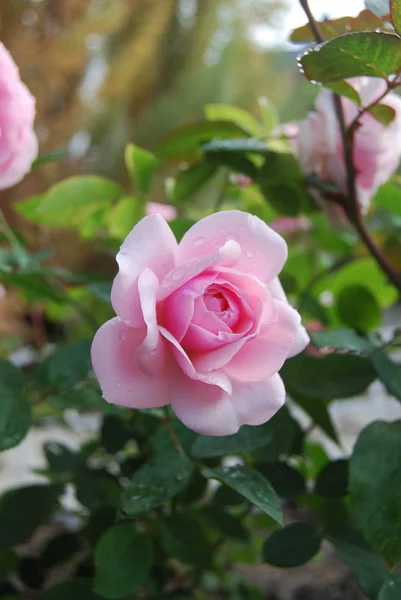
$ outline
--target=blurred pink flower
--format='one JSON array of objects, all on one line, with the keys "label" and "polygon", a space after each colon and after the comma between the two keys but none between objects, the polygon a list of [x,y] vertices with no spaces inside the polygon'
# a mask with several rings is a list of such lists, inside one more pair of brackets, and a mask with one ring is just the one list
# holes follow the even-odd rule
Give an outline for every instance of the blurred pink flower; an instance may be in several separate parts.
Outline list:
[{"label": "blurred pink flower", "polygon": [[37,156],[38,150],[38,142],[33,128],[36,111],[34,98],[20,78],[18,69],[9,53],[0,41],[0,189],[6,189],[16,184],[30,171],[32,163]]},{"label": "blurred pink flower", "polygon": [[293,233],[297,231],[308,231],[311,227],[311,223],[309,219],[304,216],[292,217],[287,216],[283,216],[276,219],[270,223],[270,227],[279,233],[285,234],[286,233]]},{"label": "blurred pink flower", "polygon": [[177,212],[175,207],[170,205],[156,202],[148,202],[146,205],[146,215],[156,214],[160,214],[166,221],[174,220],[177,216]]},{"label": "blurred pink flower", "polygon": [[[372,197],[378,188],[387,181],[397,168],[401,157],[401,98],[393,93],[388,93],[381,102],[393,108],[396,114],[395,118],[390,125],[384,126],[367,111],[360,118],[360,127],[355,131],[354,162],[357,173],[356,181],[358,200],[362,211],[367,212]],[[323,88],[319,93],[315,104],[316,112],[311,112],[299,125],[298,149],[301,166],[306,174],[313,174],[325,180],[336,184],[341,191],[346,193],[347,188],[343,149],[340,130],[336,116],[332,92]],[[348,80],[350,84],[359,92],[363,106],[367,106],[381,95],[385,90],[385,82],[377,78],[360,77]],[[358,114],[358,107],[350,99],[342,98],[342,103],[346,125],[350,125]]]},{"label": "blurred pink flower", "polygon": [[166,222],[159,214],[147,216],[135,226],[124,242],[117,257],[119,272],[113,284],[112,303],[118,316],[103,325],[94,338],[92,349],[92,362],[107,402],[134,408],[160,407],[169,404],[186,426],[202,434],[227,435],[235,433],[242,424],[259,425],[270,419],[285,402],[285,388],[278,373],[286,359],[302,351],[309,340],[298,313],[290,306],[278,278],[287,256],[287,245],[281,237],[257,217],[240,211],[225,211],[208,216],[194,225],[178,244]]}]

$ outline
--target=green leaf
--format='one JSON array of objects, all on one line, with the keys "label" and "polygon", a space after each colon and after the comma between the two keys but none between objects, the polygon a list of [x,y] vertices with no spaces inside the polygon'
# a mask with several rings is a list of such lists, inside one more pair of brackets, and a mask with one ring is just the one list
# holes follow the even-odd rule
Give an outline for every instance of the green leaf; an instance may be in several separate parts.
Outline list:
[{"label": "green leaf", "polygon": [[107,211],[106,224],[108,228],[109,235],[119,240],[123,240],[131,230],[145,215],[145,205],[137,198],[133,196],[124,196],[118,200],[118,202]]},{"label": "green leaf", "polygon": [[339,528],[337,523],[332,532],[329,532],[329,539],[334,545],[344,563],[354,572],[361,590],[370,598],[376,600],[380,589],[387,574],[387,569],[381,557],[369,548],[360,534],[347,524]]},{"label": "green leaf", "polygon": [[313,400],[324,400],[329,401],[342,398],[348,398],[362,393],[376,378],[376,374],[369,360],[361,357],[348,354],[330,354],[320,358],[304,355],[300,355],[287,361],[280,372],[282,376],[289,394],[296,399],[298,395]]},{"label": "green leaf", "polygon": [[135,523],[126,521],[118,524],[107,531],[101,538],[96,547],[95,558],[96,572],[93,589],[104,598],[116,599],[131,595],[139,589],[147,581],[153,561],[153,549],[151,539],[137,532]]},{"label": "green leaf", "polygon": [[10,549],[6,548],[0,548],[0,583],[2,583],[8,576],[11,572],[16,570],[19,561],[19,557],[17,553]]},{"label": "green leaf", "polygon": [[395,363],[388,358],[383,352],[376,351],[372,353],[370,358],[378,376],[387,389],[390,394],[394,396],[401,402],[401,365]]},{"label": "green leaf", "polygon": [[[372,12],[375,8],[371,7],[371,10],[364,10],[356,17],[344,17],[332,20],[326,20],[317,23],[322,36],[326,40],[336,38],[341,35],[353,31],[374,31],[378,29],[385,30],[386,28],[382,20]],[[291,41],[296,42],[302,42],[315,41],[314,35],[309,23],[294,30],[290,37]],[[382,2],[384,5],[387,1],[387,13],[388,11],[388,0],[367,0],[366,4],[369,9],[369,3],[373,4]]]},{"label": "green leaf", "polygon": [[344,497],[348,492],[349,468],[348,460],[342,459],[340,460],[334,461],[325,466],[318,474],[315,484],[315,492],[317,495],[326,499],[336,499]]},{"label": "green leaf", "polygon": [[205,115],[208,121],[230,121],[236,124],[245,130],[252,136],[259,136],[261,127],[257,119],[247,111],[243,109],[229,105],[221,104],[210,104],[205,106]]},{"label": "green leaf", "polygon": [[55,150],[39,156],[32,164],[32,169],[34,169],[44,165],[50,162],[54,162],[59,161],[67,157],[68,157],[68,149],[61,149],[59,150]]},{"label": "green leaf", "polygon": [[126,443],[133,437],[133,433],[126,423],[116,416],[114,415],[106,415],[103,420],[101,431],[101,442],[107,453],[114,454],[122,450]]},{"label": "green leaf", "polygon": [[257,466],[257,468],[269,481],[275,490],[278,496],[282,498],[289,499],[295,498],[303,494],[306,490],[305,481],[302,475],[294,468],[283,462],[279,462],[275,463],[265,463]]},{"label": "green leaf", "polygon": [[392,23],[397,33],[400,35],[401,31],[401,1],[399,0],[390,0],[391,18]]},{"label": "green leaf", "polygon": [[326,83],[325,86],[336,94],[346,97],[358,105],[361,105],[362,103],[359,93],[346,81],[334,81],[336,82]]},{"label": "green leaf", "polygon": [[291,392],[288,390],[293,399],[311,418],[314,424],[320,427],[335,443],[339,444],[338,436],[326,405],[321,399],[308,397],[293,391]]},{"label": "green leaf", "polygon": [[398,72],[401,67],[401,40],[397,35],[381,32],[357,32],[344,35],[319,45],[305,53],[300,59],[301,66],[307,77],[311,80],[323,83],[351,78],[351,77],[366,76],[385,78],[389,75]]},{"label": "green leaf", "polygon": [[[220,508],[214,504],[213,506],[208,506],[202,509],[202,516],[209,520],[214,531],[217,531],[220,537],[225,541],[227,538],[236,540],[242,542],[249,542],[249,531],[242,522],[241,517],[234,516],[228,513],[222,508]],[[224,486],[220,489],[231,489]]]},{"label": "green leaf", "polygon": [[265,444],[252,451],[253,458],[258,462],[274,462],[278,460],[280,456],[284,455],[288,456],[296,452],[294,448],[299,438],[300,430],[299,425],[290,414],[287,408],[283,406],[267,423],[259,427],[263,427],[265,438]]},{"label": "green leaf", "polygon": [[374,296],[367,288],[362,285],[351,285],[342,289],[336,299],[336,307],[338,315],[343,323],[348,326],[359,331],[366,332],[373,329],[377,329],[380,325],[382,320],[382,314],[381,309]]},{"label": "green leaf", "polygon": [[262,133],[265,136],[269,135],[280,122],[279,115],[276,107],[270,101],[267,97],[259,97],[258,100],[259,109],[261,114],[263,130]]},{"label": "green leaf", "polygon": [[167,454],[158,457],[152,462],[145,465],[135,473],[128,488],[125,493],[125,497],[122,509],[126,514],[130,516],[149,511],[163,504],[179,493],[189,482],[192,472],[192,462],[185,456],[177,454]]},{"label": "green leaf", "polygon": [[0,451],[7,450],[19,444],[25,437],[32,423],[32,415],[31,406],[27,399],[23,396],[5,395],[4,397],[1,393],[0,400]]},{"label": "green leaf", "polygon": [[203,528],[200,523],[196,518],[189,515],[175,515],[168,518],[164,518],[161,524],[161,543],[166,553],[170,556],[178,559],[185,564],[196,565],[205,568],[209,568],[213,552],[213,548],[205,535]]},{"label": "green leaf", "polygon": [[369,109],[369,113],[377,120],[382,124],[386,126],[390,125],[396,116],[395,109],[385,104],[376,104]]},{"label": "green leaf", "polygon": [[18,396],[22,395],[24,388],[24,380],[22,370],[19,369],[6,360],[0,359],[0,396]]},{"label": "green leaf", "polygon": [[158,148],[157,155],[160,159],[166,159],[176,161],[192,161],[201,157],[201,147],[211,140],[216,139],[242,138],[247,137],[247,132],[242,128],[230,121],[198,121],[181,127],[176,130],[166,138]]},{"label": "green leaf", "polygon": [[366,339],[357,334],[356,332],[351,329],[345,328],[340,328],[338,329],[320,332],[310,334],[313,345],[318,348],[330,347],[336,350],[347,350],[358,354],[365,353],[370,353],[374,348],[372,344]]},{"label": "green leaf", "polygon": [[213,165],[229,167],[233,171],[247,176],[254,180],[257,177],[258,171],[253,162],[241,154],[230,152],[212,152],[205,155],[208,162]]},{"label": "green leaf", "polygon": [[147,195],[150,190],[152,178],[159,163],[158,159],[150,152],[131,143],[126,146],[125,153],[125,161],[126,167],[131,178],[140,193]]},{"label": "green leaf", "polygon": [[50,539],[50,540],[46,545],[43,551],[42,558],[43,564],[48,568],[54,567],[56,565],[64,562],[71,558],[75,554],[82,549],[82,539],[77,534],[65,532]]},{"label": "green leaf", "polygon": [[180,171],[177,176],[172,191],[172,201],[179,204],[188,200],[202,188],[213,176],[216,172],[217,166],[208,163],[202,162]]},{"label": "green leaf", "polygon": [[90,354],[91,340],[80,340],[58,346],[54,353],[50,357],[47,361],[40,366],[40,375],[48,386],[59,390],[63,390],[71,388],[81,381],[87,378],[92,368]]},{"label": "green leaf", "polygon": [[[174,457],[177,453],[177,451],[171,436],[164,423],[160,423],[160,420],[157,420],[157,426],[151,435],[150,442],[155,454],[159,456],[172,454],[174,461]],[[172,419],[170,422],[170,426],[177,437],[186,454],[189,454],[194,443],[197,438],[197,434],[183,425],[178,419]]]},{"label": "green leaf", "polygon": [[44,452],[49,465],[50,471],[57,477],[60,482],[66,481],[70,481],[74,476],[82,463],[82,458],[65,445],[54,441],[49,441],[44,444]]},{"label": "green leaf", "polygon": [[231,467],[219,467],[215,469],[203,469],[202,472],[206,478],[215,479],[230,487],[239,493],[281,525],[282,517],[279,499],[267,479],[259,472],[247,466],[238,465]]},{"label": "green leaf", "polygon": [[110,303],[111,291],[112,284],[108,281],[96,281],[86,285],[87,289],[88,289],[98,298],[106,302]]},{"label": "green leaf", "polygon": [[116,510],[114,507],[106,506],[102,506],[91,513],[87,523],[82,532],[82,533],[89,541],[92,546],[96,545],[96,544],[105,531],[114,525],[116,518]]},{"label": "green leaf", "polygon": [[[378,597],[378,600],[398,600],[401,596],[401,575],[397,574],[391,574],[383,584]],[[398,31],[400,31],[400,22],[398,25]]]},{"label": "green leaf", "polygon": [[91,469],[84,467],[79,471],[74,480],[77,498],[82,505],[86,506],[92,511],[99,509],[103,506],[118,507],[120,503],[121,490],[118,479],[103,469]]},{"label": "green leaf", "polygon": [[[85,175],[71,177],[51,187],[48,192],[41,197],[39,202],[35,196],[36,208],[36,214],[34,220],[45,225],[52,225],[63,228],[68,228],[81,225],[88,217],[101,208],[106,208],[123,194],[123,190],[116,182],[100,176]],[[31,210],[33,205],[28,205]],[[21,202],[19,208],[21,212]]]},{"label": "green leaf", "polygon": [[265,163],[260,170],[256,181],[266,199],[279,213],[291,216],[295,216],[300,212],[301,208],[307,204],[308,200],[308,196],[303,183],[303,178],[298,161],[292,153],[278,152],[271,152],[266,157]]},{"label": "green leaf", "polygon": [[379,207],[384,209],[397,216],[401,216],[401,187],[393,182],[388,182],[379,188],[374,198],[374,201]]},{"label": "green leaf", "polygon": [[388,562],[395,563],[401,561],[401,507],[399,499],[401,495],[401,472],[400,468],[401,460],[401,421],[390,423],[376,421],[364,429],[358,439],[350,460],[350,485],[351,507],[356,522],[369,544],[381,554]]},{"label": "green leaf", "polygon": [[0,546],[16,546],[26,541],[40,525],[49,521],[51,515],[57,504],[62,488],[57,485],[33,485],[9,490],[0,498]]},{"label": "green leaf", "polygon": [[224,152],[238,154],[243,154],[247,153],[252,154],[267,155],[271,156],[272,152],[271,148],[264,142],[260,140],[252,138],[242,138],[238,139],[226,140],[218,139],[214,140],[202,146],[202,151],[207,154],[219,153]]},{"label": "green leaf", "polygon": [[242,455],[267,445],[273,438],[273,433],[272,428],[267,424],[259,426],[242,426],[237,434],[228,436],[198,436],[193,445],[191,451],[192,456],[196,458],[207,458],[223,456],[228,454],[235,455],[235,454]]},{"label": "green leaf", "polygon": [[42,591],[39,595],[38,600],[72,600],[70,599],[79,600],[103,600],[99,595],[92,591],[92,583],[90,580],[78,579],[71,579],[73,580],[63,582]]},{"label": "green leaf", "polygon": [[272,533],[266,541],[262,549],[263,562],[282,568],[291,568],[301,566],[313,558],[320,549],[321,539],[320,535],[314,527],[305,523],[294,523]]}]

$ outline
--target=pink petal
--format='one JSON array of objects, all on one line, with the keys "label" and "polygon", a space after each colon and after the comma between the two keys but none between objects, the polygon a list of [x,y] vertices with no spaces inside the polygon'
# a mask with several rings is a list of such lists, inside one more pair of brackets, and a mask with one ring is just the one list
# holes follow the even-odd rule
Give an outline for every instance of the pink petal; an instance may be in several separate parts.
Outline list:
[{"label": "pink petal", "polygon": [[217,436],[230,435],[235,433],[239,430],[239,425],[230,396],[217,386],[208,385],[199,381],[195,381],[186,377],[176,378],[173,386],[172,407],[178,418],[189,428],[201,434]]},{"label": "pink petal", "polygon": [[203,372],[207,372],[222,368],[231,360],[252,336],[248,335],[234,341],[226,344],[208,352],[206,352],[192,355],[192,362],[196,370]]},{"label": "pink petal", "polygon": [[146,215],[155,214],[160,214],[167,221],[174,220],[177,216],[177,211],[175,207],[170,205],[156,202],[148,202],[146,205]]},{"label": "pink petal", "polygon": [[240,350],[234,355],[232,359],[224,368],[224,372],[230,377],[245,382],[252,382],[261,381],[271,377],[281,369],[293,345],[300,322],[300,317],[296,311],[286,304],[275,301],[277,310],[277,321],[261,331],[255,338],[248,340]]},{"label": "pink petal", "polygon": [[283,405],[285,401],[285,390],[284,385],[280,376],[277,374],[269,378],[260,382],[254,383],[244,383],[233,380],[233,393],[230,398],[238,419],[240,425],[260,425],[270,420]]},{"label": "pink petal", "polygon": [[216,213],[202,219],[193,226],[184,236],[179,246],[178,253],[178,263],[209,254],[222,246],[229,240],[234,240],[238,242],[242,250],[241,255],[235,265],[236,270],[255,275],[264,281],[268,281],[279,274],[287,257],[287,245],[283,238],[275,232],[257,217],[244,212],[234,210]]},{"label": "pink petal", "polygon": [[150,269],[146,268],[140,275],[138,281],[138,290],[143,316],[147,329],[147,335],[136,352],[135,356],[140,366],[145,373],[150,376],[155,375],[161,371],[166,359],[166,355],[165,344],[158,329],[156,310],[156,296],[159,285],[157,277]]},{"label": "pink petal", "polygon": [[221,371],[217,370],[211,373],[201,373],[196,370],[191,360],[183,348],[171,334],[171,333],[162,327],[159,327],[160,332],[171,345],[173,354],[179,366],[187,377],[193,380],[201,381],[207,384],[217,386],[229,394],[231,394],[231,383],[228,377]]},{"label": "pink petal", "polygon": [[146,335],[146,330],[133,329],[127,326],[118,318],[114,318],[103,325],[96,334],[92,346],[92,361],[94,370],[102,389],[104,399],[113,404],[135,408],[147,408],[164,406],[170,402],[170,378],[174,373],[174,365],[166,365],[163,370],[153,377],[147,375],[143,372],[135,358],[135,353],[143,341]]},{"label": "pink petal", "polygon": [[126,238],[117,256],[117,260],[119,267],[119,272],[114,281],[111,298],[114,309],[118,316],[128,325],[135,327],[142,327],[144,323],[138,291],[138,277],[145,268],[150,268],[160,281],[174,268],[177,243],[173,234],[165,221],[158,213],[146,217],[137,224]]}]

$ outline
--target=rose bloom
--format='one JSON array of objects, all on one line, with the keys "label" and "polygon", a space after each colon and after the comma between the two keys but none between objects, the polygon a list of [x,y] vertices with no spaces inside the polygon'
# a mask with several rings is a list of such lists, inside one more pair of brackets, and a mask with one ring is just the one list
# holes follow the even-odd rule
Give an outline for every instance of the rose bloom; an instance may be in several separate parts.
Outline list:
[{"label": "rose bloom", "polygon": [[156,202],[148,202],[146,205],[146,215],[155,214],[159,214],[167,221],[174,220],[177,216],[177,212],[175,207],[170,205]]},{"label": "rose bloom", "polygon": [[277,277],[287,258],[287,248],[284,239],[255,216],[239,211],[225,211],[208,216],[194,225],[178,244],[166,221],[158,214],[147,216],[136,225],[124,242],[117,257],[119,269],[112,288],[112,303],[117,316],[103,325],[94,338],[92,349],[92,362],[105,398],[110,403],[139,409],[171,405],[176,414],[186,426],[202,434],[215,435],[233,435],[242,424],[259,425],[270,419],[285,402],[285,390],[278,372],[287,358],[302,351],[309,341],[298,314],[289,304]]},{"label": "rose bloom", "polygon": [[[401,156],[401,98],[393,93],[389,93],[379,102],[394,108],[396,115],[390,125],[386,126],[377,121],[369,112],[365,113],[359,118],[360,125],[354,136],[354,162],[357,174],[356,183],[358,201],[363,213],[368,210],[371,199],[379,187],[386,182],[397,169]],[[336,115],[332,93],[326,89],[321,89],[315,102],[316,112],[311,112],[299,125],[299,131],[296,143],[302,168],[305,173],[316,175],[325,180],[336,184],[343,193],[347,193],[346,170],[340,129]],[[359,92],[363,106],[367,106],[384,93],[386,84],[382,79],[363,77],[350,79],[349,83]],[[344,96],[341,100],[346,126],[350,125],[358,114],[358,106]]]},{"label": "rose bloom", "polygon": [[9,53],[0,41],[0,189],[6,189],[16,184],[30,171],[32,163],[37,156],[38,150],[38,141],[33,129],[35,114],[35,100],[20,78],[18,69]]}]

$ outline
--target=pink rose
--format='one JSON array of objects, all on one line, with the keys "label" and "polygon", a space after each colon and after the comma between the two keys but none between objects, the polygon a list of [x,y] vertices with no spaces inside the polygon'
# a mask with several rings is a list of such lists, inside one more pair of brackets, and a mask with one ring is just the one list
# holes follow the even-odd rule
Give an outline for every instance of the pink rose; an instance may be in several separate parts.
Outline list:
[{"label": "pink rose", "polygon": [[20,78],[18,69],[6,48],[0,42],[0,189],[6,189],[17,183],[30,171],[32,163],[37,156],[38,150],[38,141],[33,129],[35,114],[35,100]]},{"label": "pink rose", "polygon": [[155,214],[159,214],[163,216],[166,221],[174,220],[177,216],[177,212],[175,207],[170,205],[156,202],[148,202],[146,205],[146,214],[148,215]]},{"label": "pink rose", "polygon": [[311,222],[307,217],[303,216],[293,217],[287,216],[283,216],[277,218],[270,223],[270,227],[279,233],[286,234],[286,233],[291,234],[300,231],[308,231],[311,227]]},{"label": "pink rose", "polygon": [[[397,168],[401,157],[401,97],[389,92],[381,102],[392,107],[396,113],[395,120],[388,126],[384,126],[369,113],[364,113],[360,119],[360,127],[356,130],[354,148],[354,162],[357,172],[356,180],[358,200],[362,211],[367,212],[372,197],[378,188],[387,181]],[[323,88],[319,93],[315,104],[317,112],[312,112],[300,123],[298,142],[299,159],[304,172],[314,174],[337,185],[342,192],[347,193],[346,174],[340,129],[335,111],[332,92]],[[363,105],[367,106],[383,93],[386,85],[382,79],[363,77],[348,80],[350,84],[359,92]],[[350,99],[342,98],[342,102],[346,125],[350,125],[358,113],[358,108]]]},{"label": "pink rose", "polygon": [[135,226],[124,242],[117,257],[119,272],[114,281],[112,292],[112,304],[118,316],[103,325],[94,338],[92,349],[92,362],[105,398],[110,403],[136,408],[160,407],[171,403],[173,410],[186,426],[202,434],[227,435],[235,433],[242,424],[259,425],[269,420],[284,403],[285,393],[283,383],[278,373],[286,358],[299,353],[308,344],[308,337],[300,322],[300,316],[288,303],[277,276],[285,263],[287,252],[286,242],[257,217],[240,211],[228,211],[214,214],[202,219],[189,230],[179,244],[161,215],[148,215]]}]

